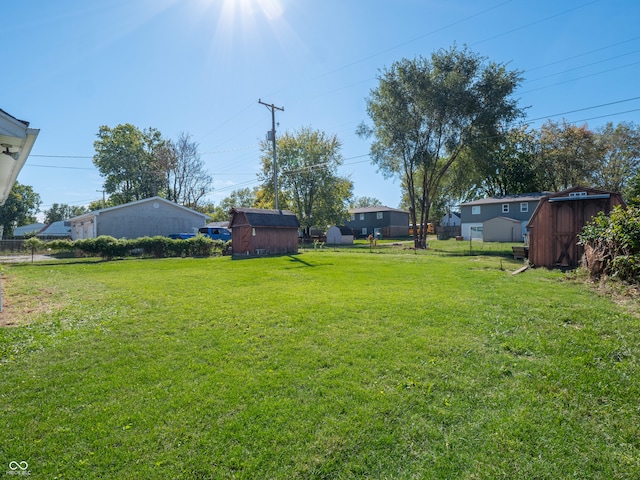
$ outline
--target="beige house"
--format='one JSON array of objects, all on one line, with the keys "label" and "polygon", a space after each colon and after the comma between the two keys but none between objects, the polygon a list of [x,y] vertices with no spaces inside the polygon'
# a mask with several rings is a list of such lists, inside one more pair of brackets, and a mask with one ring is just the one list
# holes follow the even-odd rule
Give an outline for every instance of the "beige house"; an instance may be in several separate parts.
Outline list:
[{"label": "beige house", "polygon": [[71,235],[72,240],[97,237],[102,235],[106,235],[118,238],[136,238],[148,236],[165,236],[182,232],[191,233],[204,226],[207,219],[206,215],[157,196],[147,199],[90,212],[70,219]]}]

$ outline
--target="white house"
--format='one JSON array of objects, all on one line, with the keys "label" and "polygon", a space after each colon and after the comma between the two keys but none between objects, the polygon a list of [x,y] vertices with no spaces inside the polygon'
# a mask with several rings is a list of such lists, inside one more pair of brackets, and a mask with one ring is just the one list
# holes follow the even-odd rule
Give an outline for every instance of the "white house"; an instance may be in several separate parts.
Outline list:
[{"label": "white house", "polygon": [[69,219],[72,239],[94,238],[103,235],[107,235],[117,238],[137,238],[147,236],[167,236],[171,234],[184,232],[191,233],[204,226],[207,219],[206,215],[196,211],[159,197],[154,197],[91,212]]}]

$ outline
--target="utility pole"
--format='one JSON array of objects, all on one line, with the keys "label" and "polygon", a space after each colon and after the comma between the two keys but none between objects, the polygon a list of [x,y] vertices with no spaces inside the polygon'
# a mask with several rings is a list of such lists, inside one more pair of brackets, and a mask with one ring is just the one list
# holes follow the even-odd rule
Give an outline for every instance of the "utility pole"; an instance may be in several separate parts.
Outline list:
[{"label": "utility pole", "polygon": [[277,169],[276,144],[275,114],[275,110],[284,111],[284,107],[277,107],[273,104],[269,104],[262,102],[259,98],[259,104],[265,105],[271,112],[272,118],[272,130],[267,133],[267,138],[272,141],[273,157],[274,179],[274,187],[275,205],[275,209],[278,210],[278,192]]}]

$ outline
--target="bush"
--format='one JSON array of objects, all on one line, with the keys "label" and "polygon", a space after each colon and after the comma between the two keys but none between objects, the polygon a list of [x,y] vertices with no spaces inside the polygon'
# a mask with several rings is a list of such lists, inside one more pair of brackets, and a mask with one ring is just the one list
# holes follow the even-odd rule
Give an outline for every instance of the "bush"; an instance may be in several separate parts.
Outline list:
[{"label": "bush", "polygon": [[585,248],[585,256],[582,264],[589,270],[591,277],[597,279],[604,275],[618,278],[624,281],[637,282],[640,278],[640,207],[632,206],[625,209],[617,205],[608,216],[601,212],[590,222],[584,227],[582,232],[579,236],[579,241]]},{"label": "bush", "polygon": [[189,254],[192,256],[209,256],[214,252],[215,241],[210,238],[200,234],[183,241],[188,244],[189,248]]},{"label": "bush", "polygon": [[[56,240],[45,243],[41,242],[37,239],[32,240],[37,249],[44,247],[56,252],[71,251],[77,251],[89,256],[99,256],[106,259],[110,259],[118,257],[124,257],[140,251],[144,256],[152,256],[158,258],[192,256],[204,257],[213,255],[217,252],[224,254],[231,248],[231,241],[213,240],[201,234],[187,240],[173,239],[161,236],[139,238],[130,240],[124,239],[119,239],[109,236],[102,236],[95,238],[72,240]],[[26,241],[24,245],[30,245]]]}]

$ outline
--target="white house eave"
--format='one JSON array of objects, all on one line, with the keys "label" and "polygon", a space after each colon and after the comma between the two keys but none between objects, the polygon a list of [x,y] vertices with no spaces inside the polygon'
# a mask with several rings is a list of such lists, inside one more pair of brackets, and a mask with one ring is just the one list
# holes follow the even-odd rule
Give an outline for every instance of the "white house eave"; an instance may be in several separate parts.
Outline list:
[{"label": "white house eave", "polygon": [[3,116],[5,121],[0,132],[0,205],[3,205],[7,199],[20,171],[24,165],[29,155],[40,130],[28,128],[22,123],[22,131],[15,132],[10,117]]}]

